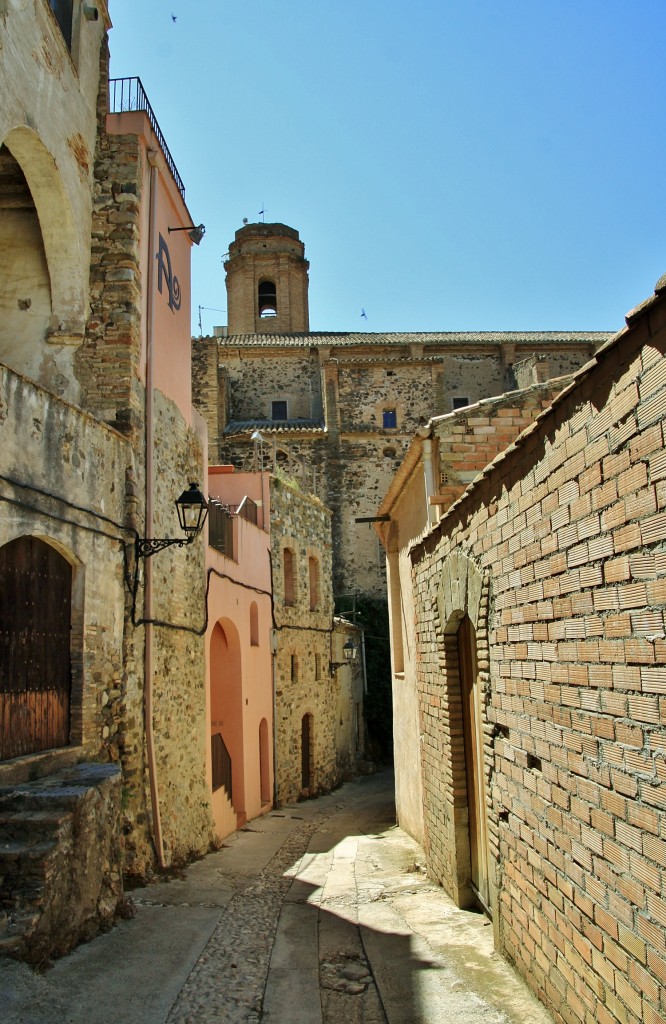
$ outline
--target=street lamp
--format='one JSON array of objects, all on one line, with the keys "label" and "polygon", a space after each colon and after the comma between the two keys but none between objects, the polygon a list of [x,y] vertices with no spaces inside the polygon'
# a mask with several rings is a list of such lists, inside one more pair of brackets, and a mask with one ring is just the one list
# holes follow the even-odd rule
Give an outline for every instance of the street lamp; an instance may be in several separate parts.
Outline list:
[{"label": "street lamp", "polygon": [[358,654],[358,648],[350,637],[343,646],[342,650],[343,656],[345,660],[341,663],[330,662],[329,668],[331,676],[336,672],[338,668],[343,667],[356,659]]},{"label": "street lamp", "polygon": [[201,531],[205,522],[208,511],[208,505],[196,482],[191,484],[175,501],[180,526],[186,536],[182,538],[136,538],[136,552],[137,558],[148,557],[165,548],[172,546],[182,547],[190,544]]}]

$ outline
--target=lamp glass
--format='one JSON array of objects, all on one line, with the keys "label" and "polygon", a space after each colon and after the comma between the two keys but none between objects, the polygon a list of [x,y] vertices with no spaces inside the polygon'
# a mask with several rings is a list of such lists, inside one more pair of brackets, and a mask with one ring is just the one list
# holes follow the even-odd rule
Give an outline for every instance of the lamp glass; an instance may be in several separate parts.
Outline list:
[{"label": "lamp glass", "polygon": [[208,506],[204,497],[196,483],[191,483],[188,488],[176,501],[179,522],[182,530],[188,535],[195,535],[203,526],[208,510]]}]

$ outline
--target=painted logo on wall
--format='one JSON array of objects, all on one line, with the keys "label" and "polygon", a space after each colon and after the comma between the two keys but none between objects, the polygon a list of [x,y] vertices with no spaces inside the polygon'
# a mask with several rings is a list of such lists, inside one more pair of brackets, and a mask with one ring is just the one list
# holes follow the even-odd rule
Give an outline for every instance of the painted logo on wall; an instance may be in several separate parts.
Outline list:
[{"label": "painted logo on wall", "polygon": [[181,291],[178,279],[172,271],[170,255],[168,247],[161,233],[159,236],[159,248],[157,256],[158,266],[158,289],[161,295],[163,291],[163,278],[165,282],[168,294],[168,304],[173,313],[179,310],[181,305]]}]

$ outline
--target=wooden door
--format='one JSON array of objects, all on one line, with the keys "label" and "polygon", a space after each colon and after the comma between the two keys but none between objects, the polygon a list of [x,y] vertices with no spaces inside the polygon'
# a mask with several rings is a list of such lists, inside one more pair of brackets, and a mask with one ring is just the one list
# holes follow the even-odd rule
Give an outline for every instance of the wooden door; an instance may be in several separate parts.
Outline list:
[{"label": "wooden door", "polygon": [[34,537],[22,537],[0,547],[0,761],[69,744],[71,677],[70,643],[72,570],[70,565],[53,547]]},{"label": "wooden door", "polygon": [[471,870],[471,884],[476,898],[486,912],[490,913],[489,899],[487,830],[483,760],[483,737],[476,651],[476,634],[470,619],[466,615],[458,630],[458,646],[463,718],[463,730],[467,792]]}]

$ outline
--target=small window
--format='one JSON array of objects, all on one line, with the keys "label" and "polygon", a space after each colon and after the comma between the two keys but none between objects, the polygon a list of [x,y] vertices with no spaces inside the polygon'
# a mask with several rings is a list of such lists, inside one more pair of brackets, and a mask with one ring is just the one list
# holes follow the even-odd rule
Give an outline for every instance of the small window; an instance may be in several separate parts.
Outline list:
[{"label": "small window", "polygon": [[457,396],[453,398],[453,403],[452,407],[454,411],[465,407],[469,405],[469,397]]},{"label": "small window", "polygon": [[298,658],[296,654],[292,654],[291,657],[291,670],[290,668],[291,680],[293,682],[298,682]]},{"label": "small window", "polygon": [[73,1],[74,0],[49,0],[50,6],[57,21],[66,44],[71,52],[72,42]]},{"label": "small window", "polygon": [[271,406],[271,416],[272,420],[288,420],[288,409],[286,400],[278,400],[276,401],[272,401]]},{"label": "small window", "polygon": [[277,314],[277,302],[276,287],[274,281],[266,280],[260,282],[258,286],[258,311],[261,318],[275,317]]},{"label": "small window", "polygon": [[286,547],[283,552],[284,590],[284,602],[285,606],[293,606],[295,602],[295,579],[294,556],[293,551]]},{"label": "small window", "polygon": [[317,559],[311,556],[308,561],[309,576],[310,611],[316,611],[319,605],[319,568]]},{"label": "small window", "polygon": [[319,654],[315,654],[315,680],[321,680],[321,657]]},{"label": "small window", "polygon": [[251,646],[259,646],[258,606],[256,602],[252,602],[250,606],[250,640]]},{"label": "small window", "polygon": [[385,429],[397,427],[397,414],[395,409],[385,409],[383,412],[383,426]]}]

